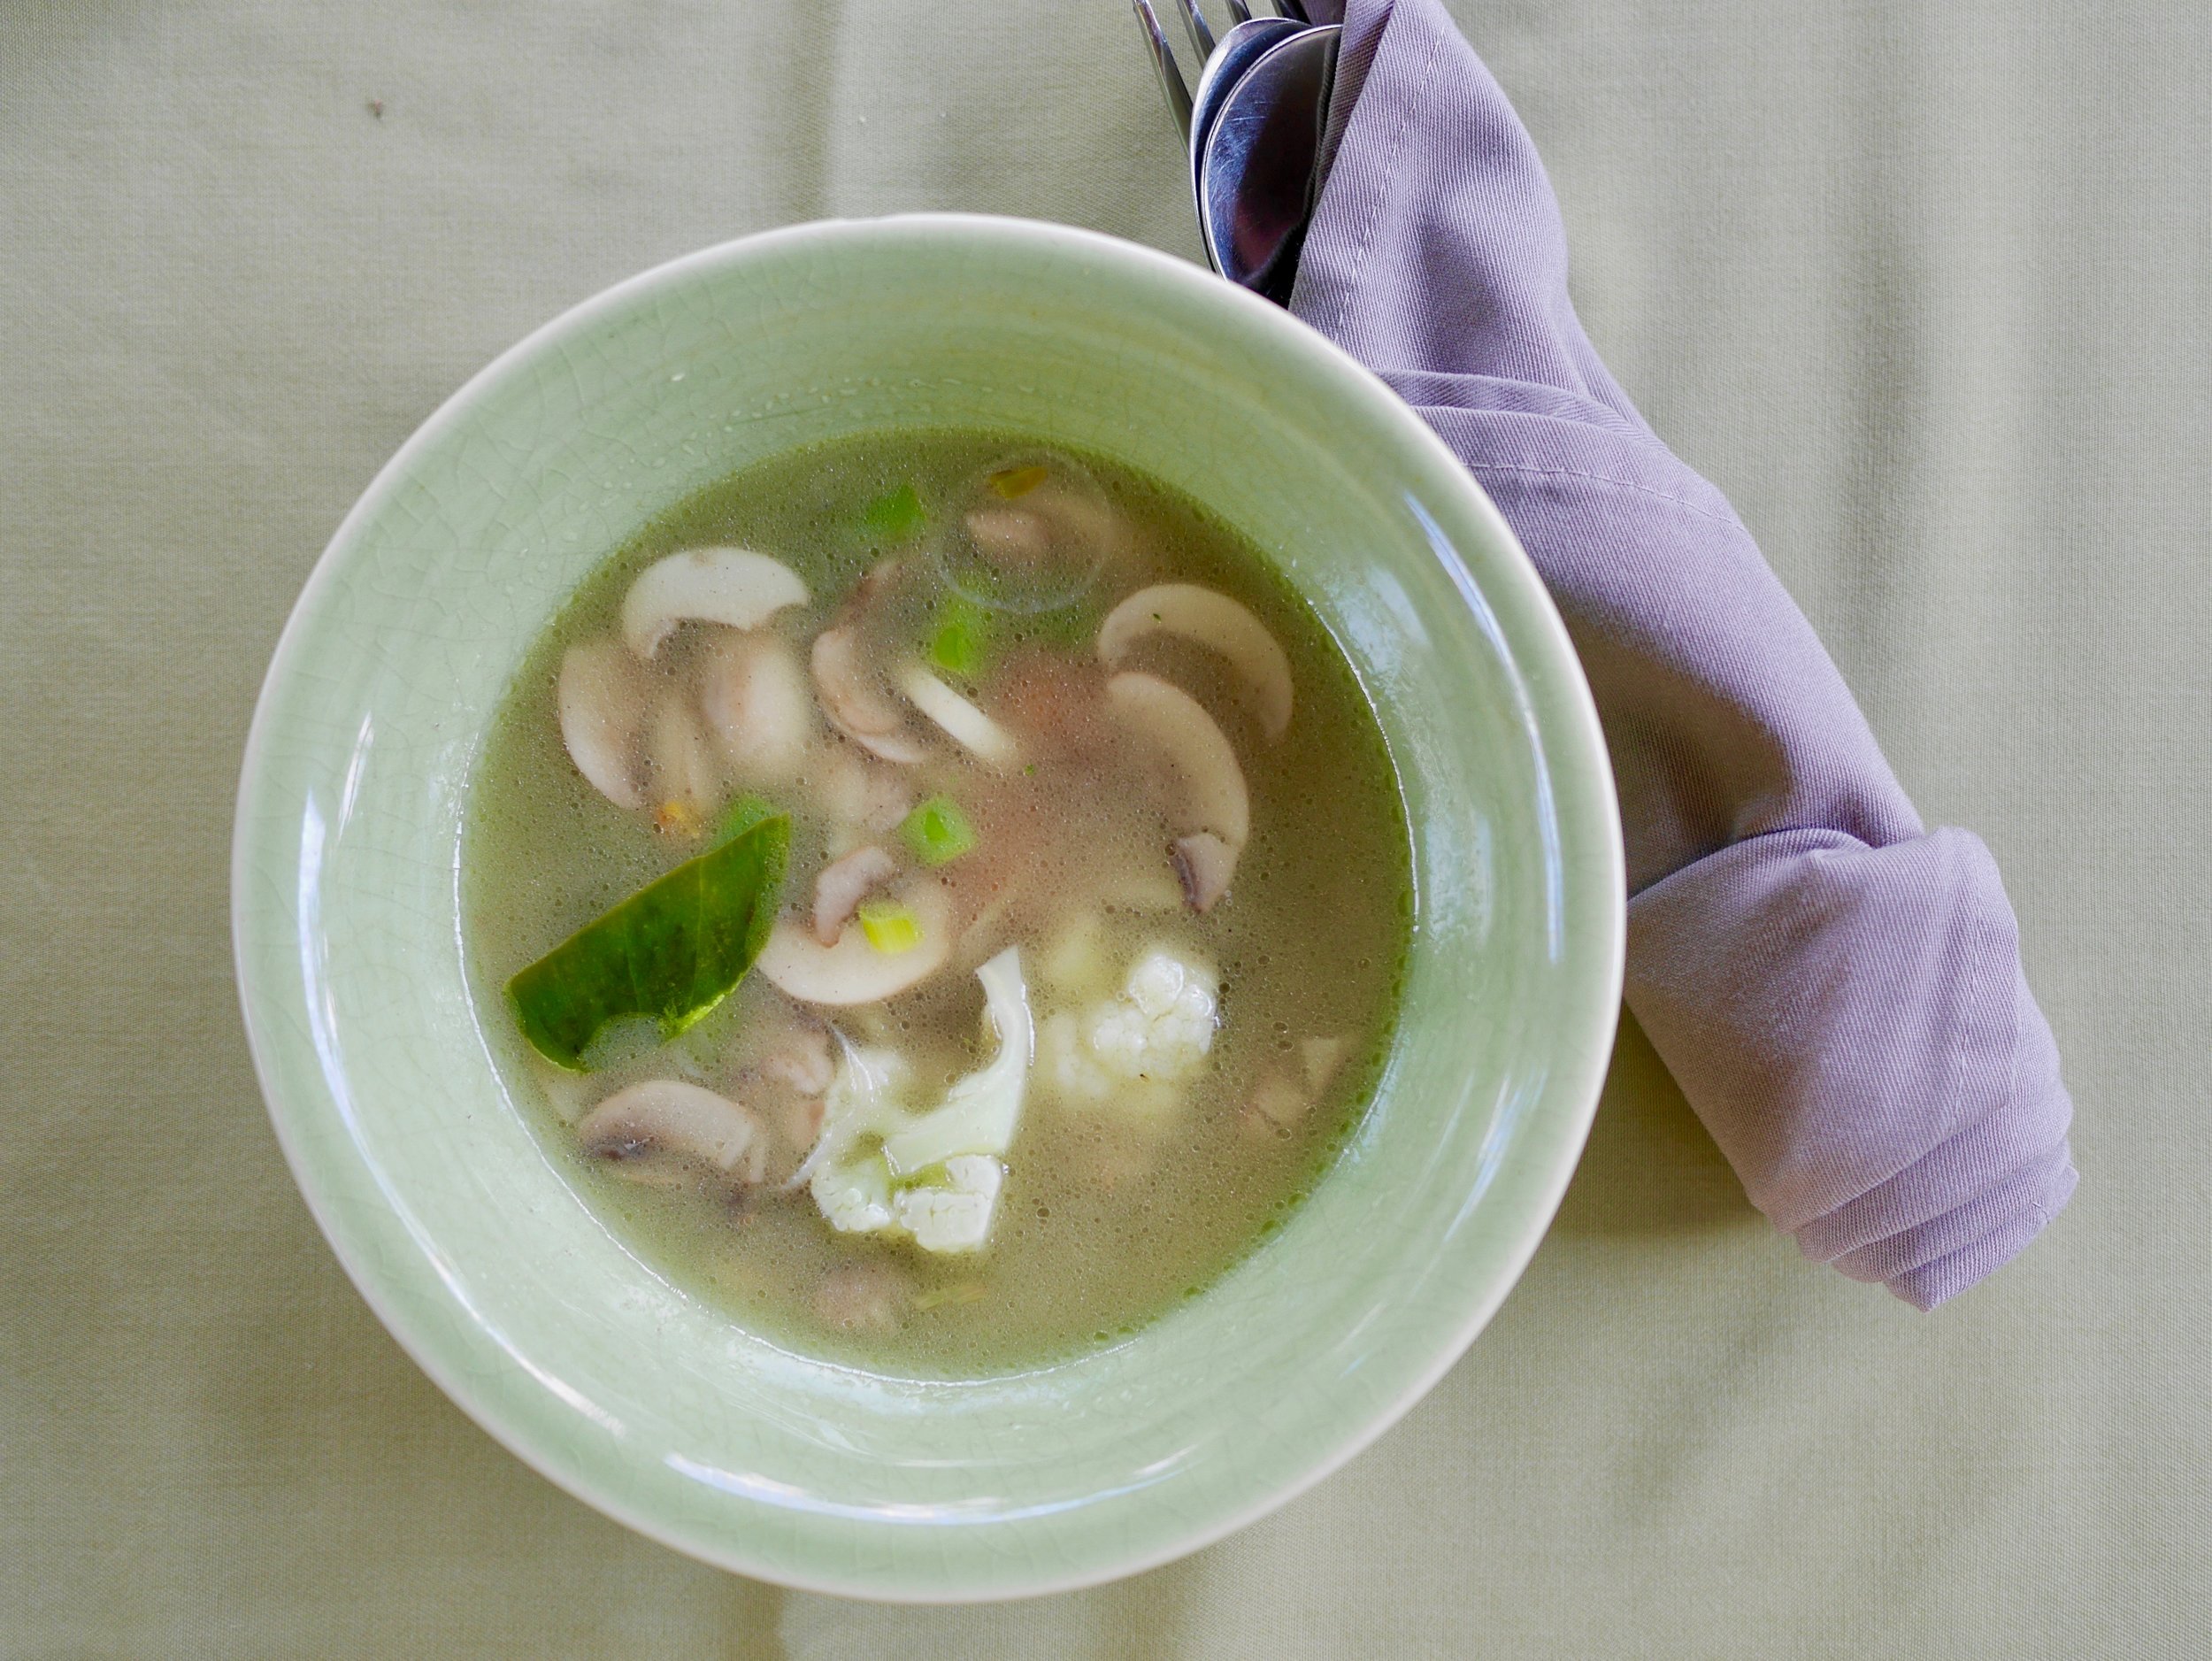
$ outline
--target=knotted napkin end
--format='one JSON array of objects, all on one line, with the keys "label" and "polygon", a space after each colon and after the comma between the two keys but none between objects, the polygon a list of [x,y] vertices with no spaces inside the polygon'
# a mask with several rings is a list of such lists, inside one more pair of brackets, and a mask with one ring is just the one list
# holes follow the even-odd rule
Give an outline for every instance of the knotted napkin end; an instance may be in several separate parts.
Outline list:
[{"label": "knotted napkin end", "polygon": [[1827,1262],[1852,1279],[1885,1284],[1894,1295],[1926,1312],[2007,1265],[2038,1235],[2070,1198],[2078,1180],[2068,1145],[2062,1142],[2018,1172],[1939,1217],[1855,1250],[1830,1256],[1822,1247],[1822,1225],[1809,1226],[1795,1236],[1809,1258]]},{"label": "knotted napkin end", "polygon": [[2068,1142],[2072,1113],[2051,1031],[2024,979],[2014,917],[1986,848],[1970,834],[1948,827],[1876,849],[1833,829],[1801,829],[1739,842],[1656,883],[1632,902],[1629,995],[1642,1023],[1759,1206],[1813,1258],[1930,1310],[2017,1256],[2067,1201],[2078,1180]]}]

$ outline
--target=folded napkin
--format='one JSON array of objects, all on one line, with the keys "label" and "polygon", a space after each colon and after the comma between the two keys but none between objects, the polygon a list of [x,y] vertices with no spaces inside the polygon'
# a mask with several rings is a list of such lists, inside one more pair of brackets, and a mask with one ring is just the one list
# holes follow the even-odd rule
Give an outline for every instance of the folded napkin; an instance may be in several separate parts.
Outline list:
[{"label": "folded napkin", "polygon": [[1595,696],[1620,788],[1629,875],[1626,1001],[1757,1206],[1813,1257],[1929,1310],[2011,1259],[2065,1203],[2077,1182],[2066,1137],[2071,1112],[2050,1032],[2023,978],[2015,920],[1989,851],[1970,833],[1923,827],[1835,667],[1721,494],[1662,445],[1601,365],[1569,304],[1563,223],[1534,148],[1500,88],[1435,0],[1349,0],[1325,155],[1330,158],[1290,309],[1381,374],[1463,458],[1515,528],[1563,614]]}]

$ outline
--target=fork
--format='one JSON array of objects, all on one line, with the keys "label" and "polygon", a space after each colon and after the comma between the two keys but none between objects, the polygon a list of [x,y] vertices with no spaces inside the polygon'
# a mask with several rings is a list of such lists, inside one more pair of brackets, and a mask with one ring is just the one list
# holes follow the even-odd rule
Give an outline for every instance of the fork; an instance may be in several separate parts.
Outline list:
[{"label": "fork", "polygon": [[1225,279],[1281,304],[1287,304],[1319,181],[1319,158],[1341,27],[1314,25],[1305,0],[1276,0],[1276,15],[1255,18],[1247,0],[1227,0],[1236,22],[1217,41],[1195,0],[1178,0],[1186,27],[1202,62],[1194,85],[1184,79],[1151,0],[1132,0],[1170,108],[1188,150],[1193,201],[1208,262]]},{"label": "fork", "polygon": [[[1191,83],[1184,79],[1151,0],[1133,0],[1133,6],[1145,34],[1171,112],[1187,144],[1191,140],[1194,104]],[[1179,8],[1197,55],[1202,77],[1219,42],[1195,0],[1179,0]],[[1302,26],[1311,22],[1302,0],[1274,0],[1277,15]],[[1250,21],[1254,15],[1247,0],[1225,0],[1234,24]]]}]

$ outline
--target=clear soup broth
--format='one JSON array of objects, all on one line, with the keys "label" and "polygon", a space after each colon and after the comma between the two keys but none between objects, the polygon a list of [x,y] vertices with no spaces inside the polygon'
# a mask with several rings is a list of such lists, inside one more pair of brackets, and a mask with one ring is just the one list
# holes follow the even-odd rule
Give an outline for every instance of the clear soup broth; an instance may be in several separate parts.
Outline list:
[{"label": "clear soup broth", "polygon": [[[1041,1364],[1127,1334],[1204,1287],[1271,1233],[1339,1150],[1366,1102],[1393,1024],[1411,925],[1409,834],[1389,754],[1354,673],[1317,619],[1249,542],[1176,493],[1126,469],[1001,434],[898,431],[781,456],[704,489],[645,527],[590,575],[530,653],[490,727],[470,798],[461,873],[472,980],[503,1076],[590,1203],[667,1279],[792,1348],[903,1373],[971,1374]],[[525,1038],[510,980],[641,890],[772,814],[787,819],[787,864],[765,950],[729,994],[657,1028],[618,1019],[557,1065]]]}]

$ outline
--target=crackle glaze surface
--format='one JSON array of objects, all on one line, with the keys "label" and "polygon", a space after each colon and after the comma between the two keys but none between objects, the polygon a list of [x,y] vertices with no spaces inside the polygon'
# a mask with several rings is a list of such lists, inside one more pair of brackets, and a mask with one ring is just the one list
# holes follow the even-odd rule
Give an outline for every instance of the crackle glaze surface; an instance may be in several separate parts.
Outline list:
[{"label": "crackle glaze surface", "polygon": [[[910,1600],[1002,1597],[1096,1581],[1188,1551],[1285,1500],[1377,1435],[1450,1364],[1502,1298],[1552,1215],[1588,1127],[1615,1023],[1623,931],[1618,842],[1601,742],[1563,631],[1507,529],[1446,452],[1376,381],[1287,316],[1170,258],[1094,235],[1015,220],[920,218],[804,227],[710,250],[644,274],[549,324],[465,387],[402,450],[338,530],[280,642],[250,741],[234,844],[234,921],[247,1024],[273,1117],[303,1191],[353,1279],[409,1352],[487,1429],[556,1481],[657,1539],[737,1570],[796,1585]],[[463,982],[455,863],[469,773],[496,699],[537,630],[589,567],[653,511],[757,458],[833,435],[909,422],[1011,427],[1118,458],[1199,499],[1253,535],[1312,600],[1373,697],[1403,781],[1415,840],[1417,924],[1404,1016],[1375,1102],[1340,1162],[1275,1238],[1203,1296],[1127,1341],[1043,1371],[953,1384],[865,1374],[774,1347],[657,1278],[588,1211],[503,1096]]]}]

